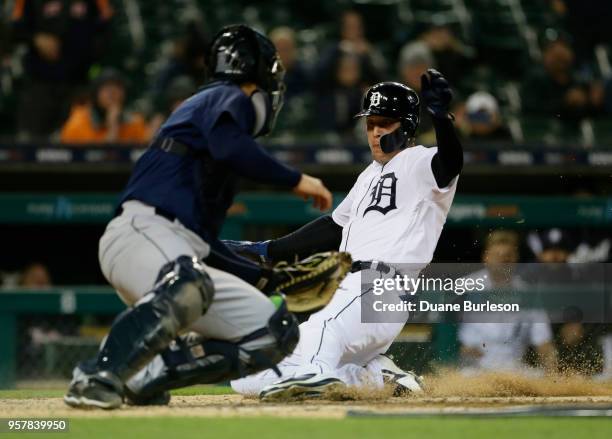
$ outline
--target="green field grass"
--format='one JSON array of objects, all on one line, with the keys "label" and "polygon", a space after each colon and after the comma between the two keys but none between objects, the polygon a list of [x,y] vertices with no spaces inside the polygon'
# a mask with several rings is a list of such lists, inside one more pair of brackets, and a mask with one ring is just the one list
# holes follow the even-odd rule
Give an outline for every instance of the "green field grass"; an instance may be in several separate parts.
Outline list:
[{"label": "green field grass", "polygon": [[344,439],[415,438],[518,439],[545,438],[598,439],[609,439],[612,432],[612,422],[608,419],[528,418],[481,419],[477,418],[369,418],[334,420],[306,419],[244,418],[190,418],[146,418],[70,419],[70,431],[66,433],[11,433],[7,436],[35,439],[50,435],[54,438],[85,438],[90,439],[115,438],[143,439],[172,438],[183,439],[187,438],[244,439],[256,438],[269,439],[316,439],[323,438]]},{"label": "green field grass", "polygon": [[[7,437],[40,439],[49,436],[53,438],[119,439],[123,438],[136,439],[184,439],[188,438],[241,439],[314,439],[325,438],[342,439],[397,438],[410,439],[414,438],[437,439],[463,438],[470,439],[534,439],[538,438],[561,439],[595,439],[612,437],[612,421],[608,418],[558,418],[553,417],[503,418],[429,417],[420,418],[370,417],[338,419],[296,419],[265,417],[242,417],[224,418],[190,417],[118,418],[109,413],[110,417],[98,418],[81,418],[77,416],[69,418],[69,433],[0,433],[0,439]],[[15,390],[0,390],[0,398],[40,398],[61,397],[65,389],[49,390],[19,389]],[[195,386],[173,392],[177,395],[216,394],[232,394],[231,388],[224,386]]]},{"label": "green field grass", "polygon": [[[15,399],[38,398],[57,398],[62,397],[66,393],[67,387],[64,389],[16,389],[0,390],[0,399]],[[171,392],[173,395],[182,396],[200,395],[204,394],[209,395],[221,395],[234,393],[229,386],[199,385],[175,390]]]}]

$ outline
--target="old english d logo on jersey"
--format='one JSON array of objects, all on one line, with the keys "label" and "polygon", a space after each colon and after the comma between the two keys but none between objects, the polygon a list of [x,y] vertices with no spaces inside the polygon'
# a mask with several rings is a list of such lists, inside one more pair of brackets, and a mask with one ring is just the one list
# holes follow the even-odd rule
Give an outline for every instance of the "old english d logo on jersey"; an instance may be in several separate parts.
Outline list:
[{"label": "old english d logo on jersey", "polygon": [[392,172],[382,175],[376,185],[371,189],[371,200],[363,215],[364,216],[370,211],[378,211],[385,215],[390,211],[397,208],[396,203],[396,185],[397,179],[394,172]]}]

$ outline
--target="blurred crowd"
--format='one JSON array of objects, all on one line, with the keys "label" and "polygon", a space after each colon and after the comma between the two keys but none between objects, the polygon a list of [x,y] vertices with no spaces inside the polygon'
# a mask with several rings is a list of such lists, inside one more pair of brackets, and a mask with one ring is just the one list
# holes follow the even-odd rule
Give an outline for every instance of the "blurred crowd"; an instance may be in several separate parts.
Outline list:
[{"label": "blurred crowd", "polygon": [[[287,143],[317,139],[336,144],[359,143],[361,126],[352,116],[358,112],[365,88],[380,80],[397,80],[419,91],[421,74],[432,66],[446,74],[455,90],[454,114],[463,138],[476,143],[508,142],[585,145],[590,146],[612,138],[611,32],[604,17],[612,17],[612,4],[595,0],[502,1],[497,0],[374,2],[337,2],[336,8],[321,2],[319,23],[308,20],[309,12],[291,9],[289,3],[280,2],[272,12],[237,0],[230,5],[196,0],[170,0],[158,8],[174,10],[172,23],[155,22],[153,6],[141,0],[126,4],[109,0],[9,0],[4,7],[0,30],[0,128],[6,137],[28,142],[51,140],[69,144],[100,143],[145,144],[152,138],[166,116],[206,81],[206,50],[217,25],[244,21],[267,33],[274,42],[287,71],[286,101],[274,138]],[[422,113],[418,141],[427,145],[435,142],[429,117]]]}]

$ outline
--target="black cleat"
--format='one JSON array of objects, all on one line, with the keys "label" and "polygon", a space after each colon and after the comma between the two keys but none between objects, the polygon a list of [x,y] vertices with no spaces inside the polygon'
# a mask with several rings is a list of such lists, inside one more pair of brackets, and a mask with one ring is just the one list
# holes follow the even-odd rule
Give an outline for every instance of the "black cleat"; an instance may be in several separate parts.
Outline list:
[{"label": "black cleat", "polygon": [[271,384],[265,387],[260,391],[259,396],[262,401],[271,401],[287,399],[316,398],[320,397],[326,392],[344,389],[346,386],[340,379],[330,376],[311,373],[291,378]]},{"label": "black cleat", "polygon": [[99,372],[95,374],[86,374],[80,370],[75,370],[74,377],[67,393],[64,397],[64,402],[71,407],[80,408],[90,408],[113,409],[121,407],[123,400],[121,389],[122,385],[119,379],[115,376],[107,372]]}]

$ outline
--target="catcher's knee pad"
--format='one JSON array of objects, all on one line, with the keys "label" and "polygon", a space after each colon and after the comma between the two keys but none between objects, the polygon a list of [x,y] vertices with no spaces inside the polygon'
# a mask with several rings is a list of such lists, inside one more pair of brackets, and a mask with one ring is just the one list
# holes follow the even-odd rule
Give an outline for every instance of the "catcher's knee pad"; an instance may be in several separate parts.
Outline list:
[{"label": "catcher's knee pad", "polygon": [[[185,329],[207,311],[214,298],[214,285],[204,266],[197,258],[188,256],[181,256],[174,260],[164,265],[160,271],[154,288],[152,292],[153,296],[151,301],[160,314],[173,316],[179,330]],[[175,322],[167,322],[171,324]]]},{"label": "catcher's knee pad", "polygon": [[[293,351],[299,340],[299,328],[295,318],[287,309],[284,301],[271,317],[266,327],[252,333],[235,343],[221,340],[203,340],[199,337],[187,336],[181,337],[162,353],[163,367],[151,367],[152,373],[140,374],[128,383],[129,390],[136,399],[141,398],[145,399],[164,391],[196,384],[208,384],[230,380],[270,368],[276,369],[276,364]],[[256,346],[251,348],[246,346]]]},{"label": "catcher's knee pad", "polygon": [[295,316],[287,310],[286,304],[283,300],[280,305],[270,318],[266,327],[260,329],[244,337],[236,343],[212,340],[205,341],[202,346],[207,353],[216,353],[224,355],[231,362],[231,369],[226,379],[234,379],[270,368],[276,369],[276,364],[288,355],[293,352],[299,340],[299,327]]},{"label": "catcher's knee pad", "polygon": [[136,306],[125,311],[117,317],[99,354],[97,364],[99,369],[112,372],[123,381],[127,380],[150,361],[157,354],[164,350],[180,332],[188,327],[207,311],[213,300],[214,294],[214,287],[211,279],[197,259],[187,256],[182,256],[161,268],[155,288],[142,299]]}]

